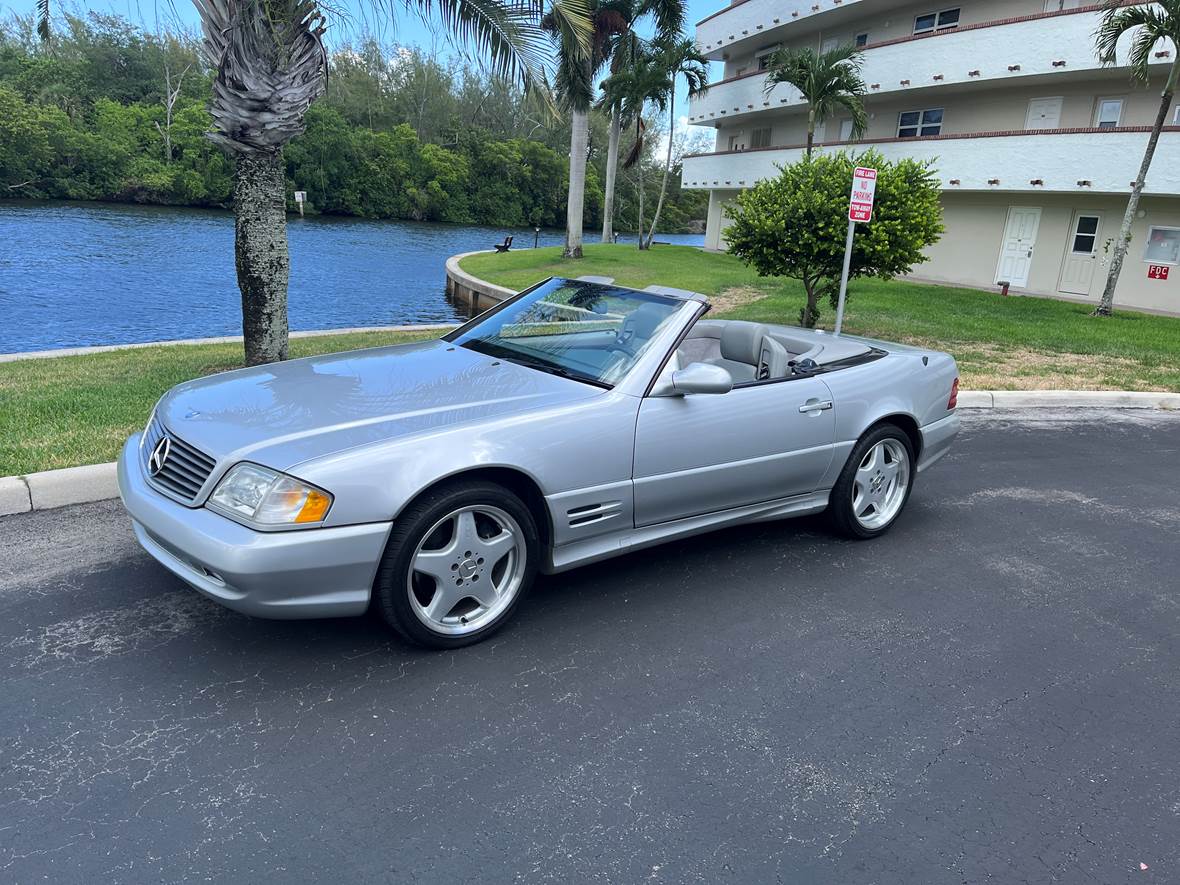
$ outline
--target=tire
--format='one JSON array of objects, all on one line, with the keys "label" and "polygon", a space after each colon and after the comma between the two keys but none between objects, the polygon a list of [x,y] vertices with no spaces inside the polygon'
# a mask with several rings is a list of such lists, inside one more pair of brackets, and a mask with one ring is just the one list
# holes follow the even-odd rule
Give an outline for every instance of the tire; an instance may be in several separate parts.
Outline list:
[{"label": "tire", "polygon": [[903,511],[912,490],[916,472],[913,446],[907,434],[894,424],[882,424],[870,430],[856,444],[831,493],[828,511],[829,519],[837,532],[853,539],[872,539],[888,531]]},{"label": "tire", "polygon": [[412,644],[435,649],[453,649],[481,641],[499,629],[509,620],[533,583],[541,550],[536,523],[531,511],[517,495],[500,485],[477,480],[442,485],[411,504],[395,521],[374,585],[373,607],[393,630]]}]

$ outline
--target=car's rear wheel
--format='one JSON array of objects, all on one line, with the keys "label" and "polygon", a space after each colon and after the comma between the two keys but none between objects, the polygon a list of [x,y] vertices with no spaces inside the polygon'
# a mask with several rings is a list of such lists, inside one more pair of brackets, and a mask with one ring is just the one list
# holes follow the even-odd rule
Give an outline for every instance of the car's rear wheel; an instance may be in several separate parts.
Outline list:
[{"label": "car's rear wheel", "polygon": [[855,446],[831,494],[828,512],[836,529],[847,536],[862,539],[873,538],[887,531],[899,517],[907,502],[914,482],[914,451],[908,435],[896,425],[884,424],[867,433]]},{"label": "car's rear wheel", "polygon": [[386,622],[406,640],[431,648],[454,648],[480,641],[504,625],[532,584],[540,549],[535,522],[527,506],[508,489],[487,482],[461,482],[442,487],[410,505],[396,520],[374,587],[374,604]]}]

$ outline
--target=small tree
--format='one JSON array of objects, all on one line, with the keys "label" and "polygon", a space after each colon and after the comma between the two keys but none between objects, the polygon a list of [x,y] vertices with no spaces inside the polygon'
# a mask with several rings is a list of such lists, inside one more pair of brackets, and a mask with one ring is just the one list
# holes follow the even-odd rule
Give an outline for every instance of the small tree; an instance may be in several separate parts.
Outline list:
[{"label": "small tree", "polygon": [[837,304],[847,226],[847,210],[854,167],[859,165],[878,169],[874,221],[858,226],[850,267],[850,279],[861,277],[889,278],[909,272],[914,265],[925,261],[924,250],[938,240],[943,230],[939,188],[930,163],[906,159],[891,163],[872,150],[857,157],[842,153],[813,157],[783,168],[779,177],[761,182],[738,196],[727,209],[733,221],[724,233],[730,251],[750,265],[762,276],[786,276],[802,281],[807,300],[799,315],[800,325],[813,328],[819,317],[819,300],[826,295],[833,307]]},{"label": "small tree", "polygon": [[769,95],[777,85],[788,84],[798,89],[808,106],[806,154],[808,158],[812,157],[816,128],[842,109],[850,116],[852,123],[852,141],[864,136],[868,122],[862,99],[868,90],[860,74],[863,56],[856,46],[849,44],[818,53],[812,48],[783,48],[772,54],[768,62],[768,73],[765,83],[765,95]]},{"label": "small tree", "polygon": [[[1129,33],[1133,33],[1129,59],[1133,81],[1148,84],[1153,51],[1157,45],[1180,44],[1180,0],[1162,0],[1156,4],[1128,7],[1120,0],[1104,0],[1105,11],[1096,35],[1098,58],[1103,65],[1114,66],[1117,62],[1117,47],[1120,39]],[[1158,112],[1148,139],[1141,165],[1130,195],[1101,300],[1092,316],[1108,316],[1112,314],[1114,296],[1131,237],[1131,229],[1149,170],[1164,126],[1180,81],[1180,57],[1172,62],[1161,96]]]}]

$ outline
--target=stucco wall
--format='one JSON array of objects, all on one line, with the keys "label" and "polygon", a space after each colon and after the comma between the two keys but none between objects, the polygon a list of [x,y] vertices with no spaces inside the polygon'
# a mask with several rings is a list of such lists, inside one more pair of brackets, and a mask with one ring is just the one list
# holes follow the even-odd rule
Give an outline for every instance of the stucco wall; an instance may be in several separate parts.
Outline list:
[{"label": "stucco wall", "polygon": [[[1054,195],[943,194],[946,235],[928,252],[930,260],[914,269],[916,278],[990,288],[994,283],[1010,206],[1039,207],[1042,213],[1027,286],[1022,292],[1044,295],[1062,295],[1060,284],[1063,266],[1072,237],[1075,212],[1101,213],[1102,221],[1098,237],[1099,246],[1088,295],[1069,294],[1065,296],[1096,303],[1104,288],[1108,265],[1102,246],[1117,234],[1126,205],[1125,198]],[[1116,304],[1180,313],[1180,267],[1172,268],[1168,281],[1149,280],[1143,254],[1150,224],[1180,227],[1180,197],[1174,198],[1144,198],[1140,206],[1146,217],[1137,219],[1132,229],[1132,240],[1116,294]]]}]

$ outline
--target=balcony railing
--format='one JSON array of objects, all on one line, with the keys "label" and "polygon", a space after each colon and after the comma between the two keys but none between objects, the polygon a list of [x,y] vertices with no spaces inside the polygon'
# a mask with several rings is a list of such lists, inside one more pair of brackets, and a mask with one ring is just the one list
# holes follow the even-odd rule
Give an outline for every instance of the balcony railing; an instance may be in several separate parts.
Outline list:
[{"label": "balcony railing", "polygon": [[[1098,18],[1094,7],[1036,14],[968,26],[959,29],[886,41],[866,47],[862,74],[870,96],[967,83],[1011,81],[1048,74],[1095,70],[1101,67],[1094,51],[1093,34]],[[757,71],[713,83],[705,94],[690,102],[689,123],[709,125],[776,108],[802,107],[802,97],[795,88],[781,84],[766,94],[766,73]],[[1175,58],[1176,47],[1164,43],[1153,50],[1153,61],[1169,65]],[[1120,44],[1120,59],[1128,55]]]},{"label": "balcony railing", "polygon": [[[858,153],[872,146],[892,161],[906,157],[931,161],[944,190],[1015,192],[1092,193],[1129,194],[1143,154],[1151,127],[1124,127],[1116,129],[1082,129],[1007,131],[901,139],[873,139],[854,144],[824,143],[817,146],[817,151],[848,150]],[[804,145],[774,147],[690,155],[683,159],[682,186],[697,189],[740,189],[777,175],[781,166],[801,160],[804,153]],[[1144,193],[1170,195],[1180,194],[1180,167],[1166,159],[1180,154],[1180,126],[1167,126],[1161,138]]]}]

